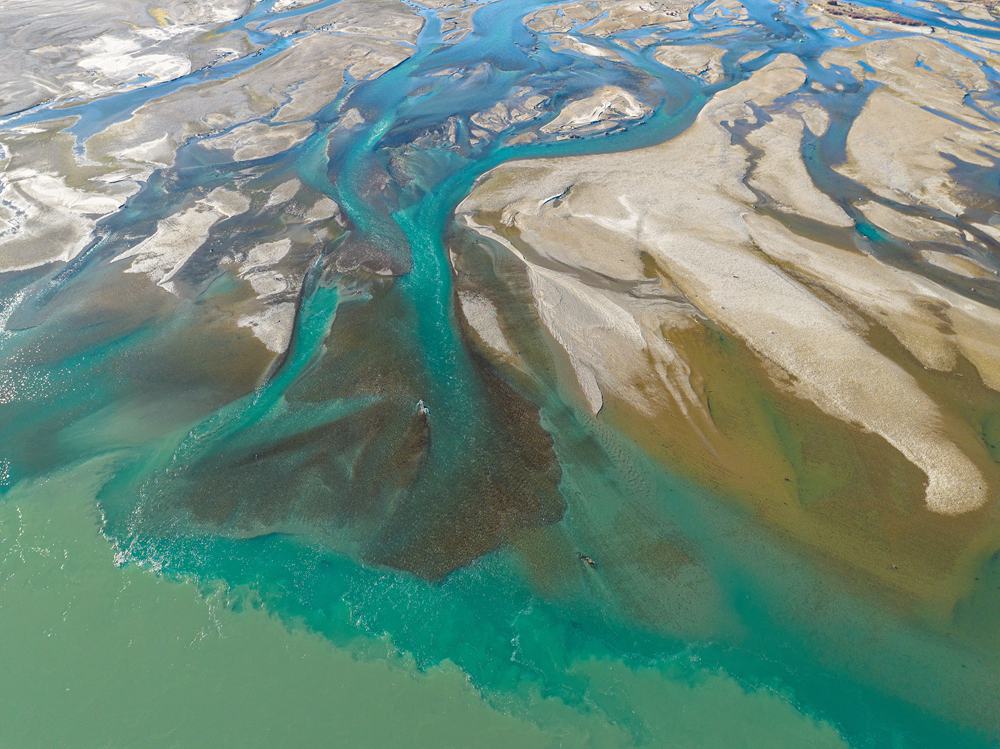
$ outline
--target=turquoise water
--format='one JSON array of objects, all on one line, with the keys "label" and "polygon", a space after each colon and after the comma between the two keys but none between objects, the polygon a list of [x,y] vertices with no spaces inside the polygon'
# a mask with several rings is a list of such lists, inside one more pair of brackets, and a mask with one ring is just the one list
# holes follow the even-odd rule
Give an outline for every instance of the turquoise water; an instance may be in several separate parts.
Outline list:
[{"label": "turquoise water", "polygon": [[[44,501],[47,481],[72,495],[70,477],[100,464],[67,524],[87,530],[83,506],[100,508],[99,527],[124,575],[143,569],[179,586],[196,585],[235,618],[269,615],[283,627],[246,636],[248,648],[295,636],[360,663],[390,661],[406,672],[469,680],[460,704],[437,719],[462,724],[469,699],[494,714],[522,721],[535,744],[592,742],[596,745],[989,746],[1000,740],[997,649],[980,645],[981,631],[935,630],[920,616],[878,600],[721,498],[670,473],[605,424],[577,410],[541,352],[525,382],[506,383],[467,347],[457,322],[448,252],[453,210],[484,172],[509,160],[620,151],[651,145],[683,132],[709,98],[786,52],[802,58],[812,80],[845,89],[822,100],[841,117],[805,156],[816,183],[845,200],[857,190],[829,169],[842,158],[846,130],[871,90],[846,70],[822,67],[819,54],[846,41],[812,27],[803,9],[749,1],[753,25],[691,12],[691,29],[659,32],[664,41],[692,45],[725,30],[724,81],[709,86],[656,63],[651,52],[620,46],[624,65],[549,48],[521,22],[538,0],[501,0],[478,8],[470,35],[444,42],[437,16],[427,9],[414,55],[376,80],[346,81],[338,97],[316,115],[314,136],[274,158],[222,164],[193,141],[122,210],[101,223],[99,240],[74,262],[51,272],[2,277],[5,412],[0,418],[9,508]],[[88,305],[118,278],[108,261],[197,194],[238,179],[274,186],[292,174],[340,204],[348,230],[316,255],[305,281],[289,352],[260,381],[228,371],[242,351],[204,333],[206,300],[97,312]],[[448,119],[481,111],[522,85],[545,93],[553,117],[563,102],[605,83],[626,83],[656,108],[642,123],[589,139],[513,144],[519,125],[482,144],[444,136]],[[228,30],[248,29],[264,53],[171,82],[72,106],[74,135],[83,140],[148,101],[209,79],[233,76],[295,44],[296,37],[271,37],[262,19],[288,17],[263,4]],[[636,549],[654,549],[680,559],[669,578],[639,561]],[[346,134],[336,129],[340,111],[361,109],[367,122]],[[895,10],[948,27],[953,16],[905,6]],[[224,222],[219,232],[254,232],[254,215]],[[68,113],[42,108],[11,120],[25,125]],[[357,745],[379,745],[360,724],[341,738]],[[428,745],[474,741],[475,727],[464,734],[424,739]],[[858,236],[877,246],[883,237],[859,222]],[[153,619],[158,609],[134,600],[129,605]],[[721,710],[739,717],[715,733]],[[582,552],[600,561],[594,570],[578,561]],[[426,421],[415,412],[418,399],[431,409]],[[373,279],[370,272],[389,269],[397,277]],[[982,36],[994,39],[997,25],[983,24]]]}]

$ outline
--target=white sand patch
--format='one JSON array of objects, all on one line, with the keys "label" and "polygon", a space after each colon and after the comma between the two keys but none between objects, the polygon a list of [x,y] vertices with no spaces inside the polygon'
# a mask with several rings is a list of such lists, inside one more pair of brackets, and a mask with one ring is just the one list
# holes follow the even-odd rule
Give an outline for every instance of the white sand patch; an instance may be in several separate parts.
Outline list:
[{"label": "white sand patch", "polygon": [[293,199],[301,186],[301,183],[296,179],[291,179],[279,185],[273,189],[264,207],[267,208],[283,204]]},{"label": "white sand patch", "polygon": [[312,132],[314,128],[311,123],[292,123],[277,125],[268,125],[262,122],[253,122],[236,128],[222,135],[204,141],[204,145],[211,148],[232,150],[234,157],[237,161],[270,157],[287,150],[306,139]]},{"label": "white sand patch", "polygon": [[[753,350],[788,373],[794,390],[834,416],[880,434],[927,475],[926,504],[933,510],[949,514],[974,509],[987,500],[985,482],[975,465],[941,431],[942,417],[936,406],[902,368],[870,347],[845,319],[797,283],[751,253],[703,241],[686,234],[684,240],[676,233],[658,234],[663,225],[658,223],[646,237],[685,294],[712,317],[742,337]],[[753,237],[764,248],[774,241],[758,232]]]},{"label": "white sand patch", "polygon": [[596,46],[576,38],[568,34],[552,34],[552,50],[570,49],[589,56],[622,61],[621,55],[612,50]]},{"label": "white sand patch", "polygon": [[365,123],[365,119],[357,108],[352,108],[341,115],[336,124],[335,129],[340,130],[345,129],[349,130]]},{"label": "white sand patch", "polygon": [[646,115],[650,110],[631,93],[621,88],[613,86],[604,86],[595,91],[592,95],[568,103],[556,117],[541,128],[542,132],[551,133],[561,133],[599,125],[610,127],[620,122],[640,118]]},{"label": "white sand patch", "polygon": [[3,208],[3,223],[0,229],[0,271],[24,270],[56,261],[67,261],[73,258],[90,242],[93,229],[99,218],[118,210],[134,189],[130,184],[122,184],[107,193],[90,192],[68,186],[63,177],[23,168],[17,168],[0,175],[0,204]]},{"label": "white sand patch", "polygon": [[[942,428],[943,418],[937,407],[902,368],[870,348],[845,320],[836,325],[825,324],[813,313],[805,318],[815,330],[815,336],[796,336],[792,341],[770,341],[758,330],[752,344],[797,377],[794,388],[819,404],[825,410],[882,435],[928,475],[927,504],[935,512],[956,513],[976,508],[986,501],[986,485],[977,467],[948,438]],[[982,339],[971,335],[976,326],[950,337],[939,332],[939,321],[915,302],[951,296],[946,290],[919,277],[883,265],[868,257],[841,251],[791,235],[778,224],[762,217],[746,216],[756,243],[766,252],[805,269],[854,302],[883,313],[880,318],[906,346],[929,365],[944,368],[954,363],[954,348],[960,348],[974,363],[989,354],[981,350]],[[1000,313],[979,304],[975,310],[954,295],[961,307],[955,310],[963,322],[970,312],[1000,333]],[[992,372],[1000,371],[1000,346],[993,337]],[[777,310],[782,318],[795,313]],[[777,328],[778,321],[764,320]]]},{"label": "white sand patch", "polygon": [[259,299],[265,299],[285,292],[289,289],[287,280],[282,273],[275,271],[254,271],[244,276],[248,281]]},{"label": "white sand patch", "polygon": [[303,7],[313,4],[320,0],[277,0],[273,7],[273,12],[278,12]]},{"label": "white sand patch", "polygon": [[922,203],[958,216],[965,212],[967,194],[947,174],[954,166],[948,155],[987,168],[995,167],[993,154],[999,149],[996,124],[965,104],[968,91],[987,91],[992,86],[981,67],[955,49],[929,39],[910,38],[903,42],[883,40],[848,49],[835,49],[823,55],[823,63],[854,65],[860,55],[875,72],[858,69],[858,74],[879,84],[852,126],[847,140],[848,162],[836,169],[864,184],[883,197],[907,203]]},{"label": "white sand patch", "polygon": [[946,224],[922,217],[905,214],[877,202],[871,201],[861,203],[857,206],[868,220],[879,227],[901,239],[908,241],[937,241],[945,243],[963,243],[963,238],[958,230]]},{"label": "white sand patch", "polygon": [[292,279],[284,272],[274,267],[288,255],[292,245],[290,238],[282,239],[257,245],[247,252],[239,265],[238,275],[250,284],[257,298],[249,305],[251,309],[238,317],[237,324],[241,327],[248,327],[257,338],[270,350],[276,353],[282,353],[290,341],[295,315],[295,304],[281,298],[292,290]]},{"label": "white sand patch", "polygon": [[935,251],[922,251],[921,255],[923,259],[935,266],[956,274],[972,278],[995,278],[998,272],[990,269],[971,257]]},{"label": "white sand patch", "polygon": [[531,262],[508,240],[488,227],[477,223],[467,214],[459,214],[464,224],[503,246],[525,264],[543,323],[565,353],[589,409],[597,414],[603,406],[604,392],[613,392],[646,414],[655,415],[655,405],[637,385],[642,379],[646,362],[652,362],[654,378],[662,384],[672,403],[683,415],[701,410],[701,404],[691,385],[689,369],[662,336],[662,326],[674,328],[688,325],[690,321],[667,311],[655,302],[653,307],[628,295],[591,287],[577,280]]},{"label": "white sand patch", "polygon": [[[848,164],[839,169],[846,175],[872,187],[875,192],[883,197],[904,202],[920,202],[954,215],[962,213],[964,208],[953,199],[954,186],[948,174],[952,164],[940,154],[947,146],[945,139],[956,131],[955,125],[882,89],[875,89],[849,132],[847,142]],[[893,128],[884,127],[887,122],[893,122]]]},{"label": "white sand patch", "polygon": [[780,205],[800,215],[828,224],[841,227],[853,226],[853,222],[847,214],[824,193],[815,187],[801,157],[801,150],[804,125],[801,120],[786,114],[775,114],[770,122],[750,133],[748,141],[763,151],[749,183],[766,193]]},{"label": "white sand patch", "polygon": [[995,241],[1000,242],[1000,211],[992,215],[990,223],[982,223],[972,222],[971,225],[984,232]]},{"label": "white sand patch", "polygon": [[93,40],[85,43],[80,48],[85,54],[76,64],[83,69],[97,73],[115,81],[126,82],[140,76],[147,76],[154,81],[170,80],[188,74],[191,70],[190,60],[183,56],[164,54],[137,54],[142,48],[137,39],[103,35]]},{"label": "white sand patch", "polygon": [[265,299],[289,291],[289,282],[284,274],[272,268],[287,255],[291,247],[291,239],[284,238],[280,240],[259,245],[251,249],[240,266],[240,276],[249,282],[258,299]]},{"label": "white sand patch", "polygon": [[829,125],[830,117],[826,111],[810,101],[801,101],[793,105],[792,109],[801,116],[806,126],[813,135],[822,136],[826,131]]},{"label": "white sand patch", "polygon": [[166,167],[173,164],[175,156],[175,148],[166,132],[160,137],[117,152],[119,158],[126,161],[133,161],[160,167]]},{"label": "white sand patch", "polygon": [[157,8],[167,27],[171,25],[194,27],[221,23],[234,20],[242,15],[253,4],[248,0],[160,0],[157,4],[162,7]]},{"label": "white sand patch", "polygon": [[868,256],[843,251],[791,234],[773,222],[758,216],[746,216],[751,232],[765,253],[790,264],[880,321],[926,368],[947,371],[955,366],[959,354],[963,355],[975,366],[987,386],[1000,391],[1000,311],[965,297],[919,275],[885,265]]},{"label": "white sand patch", "polygon": [[540,105],[546,100],[543,96],[531,93],[531,89],[522,88],[506,101],[499,101],[489,108],[471,116],[470,121],[477,127],[490,132],[498,133],[516,124],[523,123],[538,117],[541,111]]},{"label": "white sand patch", "polygon": [[591,411],[596,414],[603,407],[603,397],[595,371],[604,371],[615,363],[608,360],[608,349],[604,344],[610,339],[622,344],[619,349],[623,355],[645,350],[646,344],[638,323],[627,311],[593,289],[570,277],[529,265],[529,278],[542,320],[553,336],[568,355]]},{"label": "white sand patch", "polygon": [[277,263],[285,257],[291,248],[291,240],[287,238],[258,245],[253,248],[248,252],[245,261],[241,264],[241,269],[244,273],[263,266],[271,266]]},{"label": "white sand patch", "polygon": [[[508,164],[483,181],[458,210],[513,211],[507,222],[543,234],[553,226],[546,212],[520,213],[513,206],[537,206],[540,199],[575,186],[563,199],[569,216],[619,234],[621,245],[649,252],[683,295],[708,317],[741,339],[780,375],[778,382],[833,416],[882,436],[928,476],[925,500],[931,511],[960,514],[987,502],[985,482],[974,462],[954,443],[948,427],[939,408],[904,369],[868,344],[853,315],[842,314],[804,285],[780,269],[767,254],[802,269],[817,261],[813,252],[803,259],[792,242],[760,221],[743,221],[755,196],[741,184],[749,165],[747,152],[733,146],[726,122],[752,117],[747,100],[762,107],[801,86],[806,77],[799,61],[785,54],[747,80],[720,94],[707,104],[689,130],[662,145],[629,153]],[[617,370],[647,366],[641,359],[649,349],[624,321],[626,316],[635,323],[633,311],[599,298],[604,293],[567,275],[532,268],[531,280],[542,319],[569,355],[592,408],[598,404],[599,383],[614,381]],[[982,333],[985,312],[956,297],[949,315],[963,351],[983,374],[997,345]],[[859,285],[883,286],[885,279],[828,253],[830,288],[851,298]],[[789,173],[790,192],[814,189],[801,183],[804,169]],[[916,348],[930,352],[929,341],[909,341]],[[961,444],[976,444],[974,435],[962,433]],[[607,329],[616,332],[617,340],[602,335]]]},{"label": "white sand patch", "polygon": [[483,295],[463,291],[458,294],[463,314],[471,327],[483,342],[497,353],[507,357],[513,357],[514,353],[498,322],[498,313],[492,301]]},{"label": "white sand patch", "polygon": [[710,45],[667,45],[657,49],[655,53],[655,59],[662,64],[686,74],[696,76],[710,83],[716,83],[722,79],[724,72],[721,62],[725,49]]},{"label": "white sand patch", "polygon": [[334,218],[340,220],[340,208],[338,204],[328,197],[325,196],[318,199],[305,215],[305,220],[309,222],[327,220]]},{"label": "white sand patch", "polygon": [[184,211],[160,221],[154,234],[130,249],[116,256],[113,261],[132,260],[126,272],[147,274],[158,285],[172,293],[177,293],[172,280],[197,250],[205,243],[213,226],[221,220],[243,213],[249,208],[249,200],[240,193],[219,187]]},{"label": "white sand patch", "polygon": [[[589,0],[569,2],[547,7],[530,14],[526,20],[529,27],[537,31],[556,32],[568,32],[578,25],[583,25],[587,35],[606,36],[622,31],[655,26],[672,26],[677,29],[688,25],[687,14],[694,4],[687,0]],[[706,9],[706,15],[710,15],[710,10]]]},{"label": "white sand patch", "polygon": [[51,209],[68,211],[80,214],[103,214],[116,210],[120,205],[119,201],[107,196],[70,188],[63,179],[54,175],[18,171],[9,175],[12,184],[16,184],[20,192],[33,202],[43,205]]},{"label": "white sand patch", "polygon": [[268,349],[275,353],[281,353],[286,350],[291,338],[295,314],[295,304],[288,301],[267,306],[257,313],[241,316],[238,320],[238,326],[249,328],[256,337],[261,340]]}]

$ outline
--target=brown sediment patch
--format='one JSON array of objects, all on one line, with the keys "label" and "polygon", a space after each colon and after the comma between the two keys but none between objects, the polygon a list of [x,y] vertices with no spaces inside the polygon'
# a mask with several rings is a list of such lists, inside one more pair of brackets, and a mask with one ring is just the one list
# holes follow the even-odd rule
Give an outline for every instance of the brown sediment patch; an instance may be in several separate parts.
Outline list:
[{"label": "brown sediment patch", "polygon": [[[465,294],[479,295],[488,300],[496,312],[495,323],[497,330],[510,347],[510,351],[501,355],[487,342],[483,340],[479,331],[469,320],[465,309],[459,303],[457,318],[465,340],[476,353],[479,366],[497,372],[494,377],[531,399],[544,399],[542,388],[557,382],[559,361],[555,358],[534,304],[530,281],[524,264],[505,249],[496,246],[477,232],[457,227],[448,242],[456,299]],[[513,537],[512,544],[521,555],[535,584],[550,592],[575,590],[580,580],[579,551],[562,525],[548,525],[522,529]],[[547,452],[551,450],[551,440],[546,437],[543,446]]]},{"label": "brown sediment patch", "polygon": [[[399,321],[406,318],[408,302],[388,280],[359,283],[353,301],[347,289],[325,346],[332,353],[320,359],[286,394],[287,405],[275,416],[238,434],[197,465],[186,481],[187,503],[197,520],[236,536],[278,532],[300,533],[367,562],[405,570],[429,579],[439,579],[513,539],[524,530],[554,522],[562,516],[563,506],[557,488],[560,475],[549,436],[540,425],[537,409],[481,360],[473,361],[485,403],[458,454],[435,456],[435,442],[449,443],[441,429],[455,428],[432,402],[430,416],[420,415],[415,404],[430,392],[421,354]],[[321,425],[310,424],[310,413],[340,398],[360,399],[356,408]]]},{"label": "brown sediment patch", "polygon": [[[270,430],[267,422],[251,428],[195,469],[186,503],[198,521],[219,526],[227,533],[241,535],[308,529],[321,539],[344,528],[355,542],[372,534],[383,514],[389,512],[397,494],[412,483],[427,446],[426,425],[399,402],[382,401],[313,428],[295,431],[292,423],[287,437]],[[300,409],[298,413],[308,415],[308,409]]]},{"label": "brown sediment patch", "polygon": [[419,352],[399,328],[399,321],[408,319],[410,312],[405,301],[388,278],[360,278],[355,283],[344,279],[335,320],[325,342],[325,349],[331,353],[317,363],[311,376],[302,378],[288,389],[287,397],[294,402],[321,403],[337,398],[361,396],[408,398],[413,406],[420,397],[419,368]]},{"label": "brown sediment patch", "polygon": [[1000,547],[1000,451],[991,439],[1000,425],[1000,394],[984,382],[977,367],[960,353],[951,371],[944,372],[925,367],[882,325],[870,323],[868,338],[872,346],[890,356],[914,377],[922,389],[941,405],[942,428],[975,464],[987,481],[990,502],[956,523],[947,523],[941,526],[939,543],[954,543],[958,552],[953,570],[956,587],[953,592],[962,593],[974,585],[973,575],[984,558]]},{"label": "brown sediment patch", "polygon": [[264,348],[248,331],[236,329],[223,303],[194,304],[177,299],[152,285],[146,276],[122,273],[119,266],[111,266],[72,279],[72,288],[57,294],[40,308],[28,303],[11,318],[20,327],[32,327],[45,324],[48,332],[45,347],[35,347],[29,356],[32,364],[53,364],[103,346],[147,328],[153,330],[170,318],[180,322],[175,329],[152,336],[148,343],[122,352],[113,366],[116,376],[114,386],[141,396],[155,387],[189,394],[216,392],[220,403],[250,391],[266,371],[271,357]]},{"label": "brown sediment patch", "polygon": [[74,293],[66,293],[71,289],[65,288],[50,296],[29,300],[15,309],[7,324],[10,330],[27,329],[43,325],[55,330],[50,336],[50,344],[32,351],[33,361],[40,363],[54,363],[65,357],[74,355],[100,343],[129,333],[148,321],[168,314],[173,305],[167,295],[154,289],[145,277],[122,274],[118,268],[100,269],[95,275],[82,275],[69,282]]},{"label": "brown sediment patch", "polygon": [[[571,516],[562,522],[519,532],[512,543],[530,581],[543,595],[569,602],[604,599],[609,610],[650,630],[675,636],[700,637],[717,636],[724,609],[713,576],[660,515],[652,519],[642,500],[624,496],[609,504],[588,497],[568,498]],[[472,342],[525,391],[546,398],[545,391],[561,390],[575,378],[560,346],[551,338],[534,305],[532,288],[527,267],[504,247],[474,231],[459,230],[450,244],[457,294],[478,294],[491,299],[497,312],[497,323],[517,358],[499,355],[486,343],[479,341],[476,330],[466,328]],[[589,439],[573,446],[573,460],[598,465],[606,458],[595,440]],[[659,272],[654,259],[647,254],[643,259],[646,279],[658,278]],[[595,560],[594,568],[580,556]]]},{"label": "brown sediment patch", "polygon": [[612,568],[604,572],[613,585],[628,616],[651,630],[690,639],[715,638],[733,631],[738,626],[732,618],[712,572],[697,558],[680,538],[655,532],[650,527],[638,528],[638,522],[632,522],[629,528],[615,530],[616,534],[624,531],[631,542],[620,550],[620,556],[613,560]]},{"label": "brown sediment patch", "polygon": [[[334,529],[345,528],[354,546],[372,534],[381,515],[388,513],[399,492],[411,485],[427,445],[426,424],[418,421],[414,410],[417,373],[413,365],[417,353],[399,344],[392,323],[405,313],[387,281],[374,281],[343,289],[336,321],[326,339],[326,349],[332,353],[316,362],[309,374],[291,385],[286,392],[288,427],[273,432],[266,422],[255,426],[195,469],[204,479],[195,482],[188,502],[200,521],[219,525],[234,534],[299,530],[308,524],[316,535],[331,542]],[[296,414],[309,414],[317,408],[343,398],[365,398],[370,404],[331,422],[295,430]]]},{"label": "brown sediment patch", "polygon": [[[32,310],[32,299],[27,302],[20,321],[27,326],[40,325],[42,338],[27,332],[25,345],[7,352],[26,377],[12,382],[18,398],[6,404],[2,422],[12,438],[5,452],[19,478],[56,469],[87,456],[153,441],[187,426],[253,389],[271,361],[263,347],[250,334],[235,331],[225,320],[203,312],[150,285],[146,277],[122,274],[118,269],[100,268],[75,280],[70,292],[55,295],[46,305]],[[64,372],[70,366],[88,385],[68,389]]]},{"label": "brown sediment patch", "polygon": [[648,517],[641,504],[624,499],[611,515],[593,523],[581,517],[587,515],[587,506],[573,507],[571,521],[529,530],[519,534],[513,545],[524,565],[528,580],[546,598],[572,603],[585,600],[588,607],[597,599],[606,601],[608,616],[620,617],[630,625],[670,636],[698,639],[714,638],[738,628],[709,569],[683,540],[658,518]]},{"label": "brown sediment patch", "polygon": [[565,508],[557,487],[561,472],[553,452],[551,436],[540,426],[537,408],[494,372],[486,362],[474,357],[493,424],[486,444],[469,444],[469,452],[445,478],[446,484],[424,472],[422,478],[432,485],[418,488],[403,498],[379,541],[366,554],[368,561],[405,569],[428,579],[439,579],[513,539],[523,530],[558,522]]},{"label": "brown sediment patch", "polygon": [[194,313],[187,324],[157,344],[152,351],[139,354],[142,362],[124,363],[135,383],[145,390],[151,386],[191,393],[201,390],[218,393],[218,400],[213,399],[215,406],[219,406],[253,390],[267,371],[273,357],[249,331],[233,329],[230,318],[223,316],[204,316]]},{"label": "brown sediment patch", "polygon": [[[697,386],[717,429],[709,434],[708,446],[683,415],[666,410],[653,419],[615,397],[608,397],[601,417],[634,438],[650,454],[719,495],[731,497],[749,507],[761,522],[774,528],[794,542],[817,551],[857,583],[897,591],[897,602],[919,600],[939,616],[946,616],[955,600],[969,588],[969,574],[985,553],[1000,544],[1000,520],[995,502],[963,515],[947,516],[929,511],[923,501],[925,476],[882,438],[823,413],[818,407],[775,385],[770,372],[744,344],[720,330],[708,326],[671,332],[670,340],[699,375]],[[969,401],[965,419],[1000,410],[1000,399],[969,372],[954,375],[930,373],[911,361],[911,373],[942,402]],[[995,497],[999,485],[997,465],[976,464],[988,477]],[[954,378],[964,379],[968,398],[954,392]],[[872,344],[887,350],[881,337]],[[896,362],[906,353],[893,351]]]},{"label": "brown sediment patch", "polygon": [[363,274],[368,273],[378,276],[394,276],[408,273],[412,265],[406,239],[394,224],[389,235],[383,238],[373,239],[348,233],[331,263],[338,274]]},{"label": "brown sediment patch", "polygon": [[587,572],[579,557],[581,551],[562,523],[524,529],[511,539],[511,545],[523,565],[527,578],[538,592],[549,600],[570,598],[582,590]]}]

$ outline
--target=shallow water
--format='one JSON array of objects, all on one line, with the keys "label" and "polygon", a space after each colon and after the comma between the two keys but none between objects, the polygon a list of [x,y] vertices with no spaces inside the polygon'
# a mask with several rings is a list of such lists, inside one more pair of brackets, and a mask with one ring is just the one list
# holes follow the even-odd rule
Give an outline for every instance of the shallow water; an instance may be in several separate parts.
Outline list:
[{"label": "shallow water", "polygon": [[[654,31],[665,41],[692,45],[725,30],[724,80],[710,86],[656,63],[651,53],[619,43],[623,64],[551,48],[521,20],[549,2],[501,0],[477,9],[471,34],[449,42],[429,9],[413,55],[378,79],[346,82],[336,99],[316,115],[313,136],[274,157],[230,164],[193,140],[118,213],[101,222],[98,240],[64,269],[0,277],[4,350],[0,527],[1,743],[19,746],[83,745],[158,746],[343,742],[366,747],[413,739],[420,745],[989,746],[1000,740],[995,607],[985,590],[999,574],[990,561],[960,623],[931,627],[932,615],[888,599],[769,529],[736,503],[675,475],[601,420],[581,412],[532,330],[523,331],[532,372],[507,381],[469,348],[456,315],[448,247],[466,240],[450,218],[482,173],[510,160],[622,151],[656,144],[685,130],[709,98],[787,51],[803,60],[811,79],[842,90],[816,97],[837,116],[825,137],[806,143],[806,162],[816,183],[846,207],[861,189],[829,168],[843,159],[845,133],[871,91],[847,70],[820,65],[821,52],[848,42],[813,26],[801,6],[747,1],[753,24],[691,11],[691,29]],[[290,175],[338,202],[348,227],[313,258],[301,292],[291,347],[274,366],[260,365],[258,348],[211,325],[211,304],[232,292],[209,261],[184,269],[195,294],[173,308],[138,290],[121,307],[103,296],[127,283],[109,259],[154,231],[155,223],[215,186],[237,183],[272,188]],[[593,137],[518,144],[524,124],[478,142],[450,121],[488,108],[522,85],[544,94],[553,117],[562,103],[606,83],[627,84],[655,108],[642,122]],[[171,82],[9,118],[8,126],[79,114],[70,130],[82,141],[151,100],[249,69],[297,42],[268,33],[268,23],[305,12],[272,13],[267,2],[225,30],[246,29],[265,52]],[[212,230],[232,243],[267,233],[269,215],[256,208]],[[896,246],[858,219],[857,231],[841,238],[889,255]],[[950,28],[954,14],[895,4],[893,11]],[[352,106],[365,114],[365,124],[344,132],[337,121]],[[973,33],[995,39],[997,25],[982,22]]]}]

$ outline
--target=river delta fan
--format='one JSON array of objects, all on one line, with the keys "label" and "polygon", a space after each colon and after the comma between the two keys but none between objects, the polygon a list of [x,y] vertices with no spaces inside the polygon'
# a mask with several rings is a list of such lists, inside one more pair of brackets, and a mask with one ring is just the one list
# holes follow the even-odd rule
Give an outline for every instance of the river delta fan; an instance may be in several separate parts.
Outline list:
[{"label": "river delta fan", "polygon": [[[998,587],[1000,583],[1000,222],[996,7],[984,2],[554,1],[248,0],[42,4],[0,6],[0,397],[0,566],[12,607],[0,607],[0,636],[26,652],[3,677],[0,745],[158,745],[318,743],[462,745],[727,746],[990,746],[1000,739]],[[368,723],[344,693],[314,721],[306,708],[343,678],[357,678],[375,719]],[[137,634],[146,630],[193,644],[165,660]],[[158,703],[190,717],[171,729],[155,716]],[[242,725],[228,718],[230,699],[255,707]],[[94,722],[94,699],[119,718]],[[217,678],[220,694],[185,698]],[[148,669],[123,668],[123,647]]]}]

